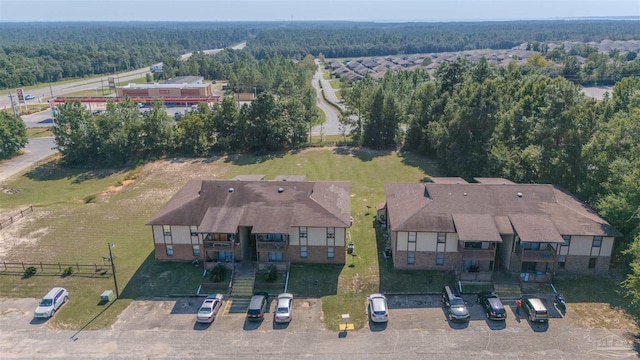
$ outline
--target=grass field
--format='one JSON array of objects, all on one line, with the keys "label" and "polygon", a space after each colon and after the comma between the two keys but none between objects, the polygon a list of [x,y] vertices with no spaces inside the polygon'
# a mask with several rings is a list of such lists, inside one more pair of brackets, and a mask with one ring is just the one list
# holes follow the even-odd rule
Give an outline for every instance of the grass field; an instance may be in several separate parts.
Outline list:
[{"label": "grass field", "polygon": [[[53,160],[42,164],[22,175],[2,184],[2,188],[14,190],[0,192],[1,213],[10,213],[30,205],[34,207],[34,213],[0,233],[0,260],[11,262],[28,262],[96,264],[103,271],[99,273],[84,272],[65,277],[56,272],[41,274],[25,279],[20,274],[0,270],[0,297],[40,297],[52,286],[63,286],[69,288],[71,301],[51,322],[59,328],[77,329],[83,327],[91,329],[109,326],[132,299],[161,297],[173,294],[194,294],[201,282],[202,270],[190,264],[174,263],[157,263],[154,259],[151,231],[145,223],[187,180],[195,178],[227,179],[244,174],[263,174],[267,180],[280,175],[304,175],[309,180],[350,180],[352,187],[351,213],[354,219],[350,234],[355,245],[354,258],[348,257],[344,266],[292,265],[288,290],[298,296],[322,297],[325,326],[337,331],[341,313],[349,312],[356,328],[361,328],[367,321],[365,304],[367,295],[374,292],[412,292],[435,291],[453,280],[449,274],[426,271],[396,271],[381,254],[386,241],[375,222],[375,206],[384,201],[383,184],[387,182],[418,182],[440,174],[433,162],[411,154],[354,148],[310,148],[301,151],[260,156],[240,155],[206,159],[177,158],[152,162],[133,169],[95,170],[59,168]],[[579,296],[566,294],[571,310],[580,312],[579,299],[591,299],[627,317],[624,302],[617,291],[594,292],[591,288],[601,286],[600,281],[579,283],[585,288]],[[121,298],[111,306],[99,305],[99,295],[105,290],[114,289],[114,278],[110,271],[108,243],[116,244],[112,249]],[[564,289],[575,289],[575,281],[557,284]],[[608,281],[607,290],[616,289],[615,282]],[[603,319],[594,319],[590,326],[598,326]]]},{"label": "grass field", "polygon": [[45,127],[41,127],[43,128],[27,128],[27,136],[30,138],[35,138],[53,136],[53,131],[52,133],[51,128]]}]

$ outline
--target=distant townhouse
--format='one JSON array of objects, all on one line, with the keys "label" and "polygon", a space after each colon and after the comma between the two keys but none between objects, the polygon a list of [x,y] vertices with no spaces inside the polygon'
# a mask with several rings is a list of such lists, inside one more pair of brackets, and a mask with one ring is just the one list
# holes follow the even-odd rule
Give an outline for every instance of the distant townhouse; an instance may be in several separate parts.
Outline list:
[{"label": "distant townhouse", "polygon": [[517,184],[501,178],[476,178],[477,183],[467,183],[463,178],[433,178],[433,183],[385,183],[386,204],[378,209],[378,217],[387,227],[394,268],[399,269],[430,269],[454,271],[458,279],[465,281],[491,281],[494,273],[500,271],[518,274],[526,281],[552,281],[555,274],[562,271],[578,273],[606,272],[609,268],[615,238],[622,235],[603,219],[568,192],[552,185],[538,184]]},{"label": "distant townhouse", "polygon": [[189,180],[148,222],[152,229],[156,260],[164,261],[190,261],[235,262],[252,261],[262,265],[272,263],[282,268],[291,263],[312,263],[345,264],[345,244],[348,240],[348,229],[351,225],[350,206],[350,182],[309,182],[298,176],[280,177],[272,181],[261,180],[262,176],[246,176],[230,180]]}]

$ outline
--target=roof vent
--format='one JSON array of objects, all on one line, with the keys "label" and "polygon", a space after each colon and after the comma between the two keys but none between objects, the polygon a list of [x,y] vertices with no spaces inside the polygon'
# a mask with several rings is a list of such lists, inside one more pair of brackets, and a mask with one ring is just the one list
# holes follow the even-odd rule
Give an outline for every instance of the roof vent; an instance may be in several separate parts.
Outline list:
[{"label": "roof vent", "polygon": [[517,195],[517,197],[522,198],[523,196],[524,195],[520,192],[518,192]]},{"label": "roof vent", "polygon": [[231,193],[235,190],[233,189],[235,188],[231,187],[227,190]]},{"label": "roof vent", "polygon": [[281,187],[279,188],[278,189],[278,193],[281,193],[285,190]]},{"label": "roof vent", "polygon": [[465,196],[467,196],[467,193],[465,192],[462,194]]}]

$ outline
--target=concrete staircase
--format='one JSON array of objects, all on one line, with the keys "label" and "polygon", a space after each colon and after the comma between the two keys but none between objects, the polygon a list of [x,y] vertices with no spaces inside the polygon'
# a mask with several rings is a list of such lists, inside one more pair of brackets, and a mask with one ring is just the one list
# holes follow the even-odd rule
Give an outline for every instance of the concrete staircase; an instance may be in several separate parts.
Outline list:
[{"label": "concrete staircase", "polygon": [[244,263],[235,268],[233,281],[228,303],[230,304],[227,309],[226,313],[244,314],[247,311],[253,291],[255,282],[255,266],[252,264],[246,264]]},{"label": "concrete staircase", "polygon": [[506,304],[511,303],[515,303],[515,300],[519,299],[522,295],[522,291],[519,283],[494,283],[494,291],[500,298],[502,302]]}]

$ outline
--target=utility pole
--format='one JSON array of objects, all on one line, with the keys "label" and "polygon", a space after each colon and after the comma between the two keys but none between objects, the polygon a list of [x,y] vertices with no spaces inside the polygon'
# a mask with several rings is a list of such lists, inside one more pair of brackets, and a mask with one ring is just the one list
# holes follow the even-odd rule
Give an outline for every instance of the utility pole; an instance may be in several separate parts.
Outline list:
[{"label": "utility pole", "polygon": [[10,99],[11,105],[13,112],[14,116],[18,117],[16,110],[13,98],[13,95],[10,91],[8,95]]},{"label": "utility pole", "polygon": [[115,244],[109,243],[108,242],[109,254],[109,259],[111,263],[112,270],[114,281],[116,295],[116,299],[120,298],[119,297],[119,294],[116,275],[116,270],[113,257],[111,248],[115,246]]}]

